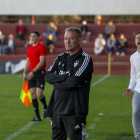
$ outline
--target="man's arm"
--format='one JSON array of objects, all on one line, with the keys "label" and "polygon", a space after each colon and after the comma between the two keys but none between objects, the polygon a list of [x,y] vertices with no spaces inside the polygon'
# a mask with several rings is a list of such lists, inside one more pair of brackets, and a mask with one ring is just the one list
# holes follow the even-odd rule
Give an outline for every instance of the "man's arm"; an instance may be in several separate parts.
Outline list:
[{"label": "man's arm", "polygon": [[40,56],[40,61],[37,65],[28,75],[28,80],[32,79],[34,75],[33,71],[34,72],[36,72],[44,65],[46,56]]},{"label": "man's arm", "polygon": [[85,81],[87,77],[91,74],[92,74],[93,70],[93,62],[91,58],[89,57],[91,56],[87,56],[83,62],[82,66],[78,69],[74,76],[69,77],[66,81],[59,83],[54,83],[54,87],[59,90],[65,90],[73,88],[78,88],[76,87],[83,86],[81,85],[85,82],[87,81]]},{"label": "man's arm", "polygon": [[125,96],[127,97],[125,98],[131,98],[131,95],[133,91],[134,93],[134,88],[136,84],[136,70],[134,66],[132,60],[132,56],[130,59],[131,64],[131,68],[130,79],[129,87],[126,89],[123,90],[127,91],[122,95]]},{"label": "man's arm", "polygon": [[27,56],[27,60],[24,71],[23,72],[23,80],[26,80],[28,72],[29,72],[29,58]]},{"label": "man's arm", "polygon": [[61,82],[65,80],[66,80],[66,79],[68,76],[64,74],[65,75],[62,75],[56,74],[56,72],[58,68],[59,58],[57,57],[52,66],[51,65],[47,72],[44,79],[45,81],[51,84],[53,84],[57,82]]}]

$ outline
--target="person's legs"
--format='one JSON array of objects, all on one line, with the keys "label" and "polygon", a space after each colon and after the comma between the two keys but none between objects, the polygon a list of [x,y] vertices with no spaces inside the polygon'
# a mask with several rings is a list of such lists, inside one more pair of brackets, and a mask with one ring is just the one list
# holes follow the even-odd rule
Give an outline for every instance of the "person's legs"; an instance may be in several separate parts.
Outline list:
[{"label": "person's legs", "polygon": [[4,54],[8,54],[8,46],[6,44],[4,47],[4,51],[3,49],[4,53]]},{"label": "person's legs", "polygon": [[2,46],[1,49],[4,56],[5,54],[5,46]]},{"label": "person's legs", "polygon": [[111,50],[108,46],[107,49],[108,55],[111,51]]},{"label": "person's legs", "polygon": [[[33,104],[33,107],[36,115],[36,117],[34,117],[32,121],[38,121],[39,120],[40,121],[40,114],[39,114],[39,109],[38,108],[37,94],[36,94],[36,81],[34,79],[28,80],[28,83],[29,83],[29,89],[31,94],[31,97],[32,97],[32,104]],[[37,118],[36,118],[37,117]]]},{"label": "person's legs", "polygon": [[91,41],[90,40],[91,33],[89,32],[86,33],[87,38],[87,42]]},{"label": "person's legs", "polygon": [[44,77],[45,71],[38,71],[37,74],[36,78],[35,76],[36,82],[36,88],[37,86],[36,90],[36,94],[39,99],[43,105],[44,107],[43,114],[43,118],[46,118],[47,116],[47,106],[45,96],[44,97],[43,92],[45,84]]},{"label": "person's legs", "polygon": [[37,95],[37,96],[42,103],[44,107],[44,109],[47,109],[47,106],[45,96],[43,94],[43,89],[39,88],[38,87],[36,91]]},{"label": "person's legs", "polygon": [[64,125],[61,119],[61,115],[53,114],[51,119],[52,133],[52,140],[67,140],[67,136],[66,131],[64,127]]},{"label": "person's legs", "polygon": [[2,52],[2,47],[0,45],[0,56]]},{"label": "person's legs", "polygon": [[133,96],[132,103],[132,111],[133,109],[132,116],[132,121],[134,132],[135,138],[138,140],[140,140],[140,93],[135,92]]},{"label": "person's legs", "polygon": [[65,129],[70,140],[85,140],[86,134],[85,126],[86,124],[86,120],[82,118],[76,118],[76,116],[74,115],[62,115],[62,120],[64,124]]},{"label": "person's legs", "polygon": [[52,54],[55,47],[54,48],[54,44],[51,44],[49,45],[50,49],[50,54]]},{"label": "person's legs", "polygon": [[123,46],[121,48],[123,53],[125,53],[125,48],[127,47]]},{"label": "person's legs", "polygon": [[39,109],[38,108],[38,104],[36,92],[36,88],[34,87],[35,88],[30,88],[31,98],[32,96],[32,101],[34,109],[36,116],[36,117],[40,119]]},{"label": "person's legs", "polygon": [[45,33],[46,40],[47,39],[48,39],[49,34],[50,34],[52,33],[49,32]]},{"label": "person's legs", "polygon": [[13,44],[11,47],[10,45],[11,51],[12,49],[12,54],[15,54],[15,48]]},{"label": "person's legs", "polygon": [[55,42],[57,41],[57,38],[55,32],[53,32],[51,33],[53,37]]},{"label": "person's legs", "polygon": [[103,52],[104,47],[102,46],[98,46],[98,47],[94,49],[94,53],[97,55],[101,54],[102,50]]},{"label": "person's legs", "polygon": [[22,32],[21,35],[21,40],[24,40],[24,32]]},{"label": "person's legs", "polygon": [[121,48],[117,47],[117,51],[116,54],[117,56],[120,55],[120,49]]}]

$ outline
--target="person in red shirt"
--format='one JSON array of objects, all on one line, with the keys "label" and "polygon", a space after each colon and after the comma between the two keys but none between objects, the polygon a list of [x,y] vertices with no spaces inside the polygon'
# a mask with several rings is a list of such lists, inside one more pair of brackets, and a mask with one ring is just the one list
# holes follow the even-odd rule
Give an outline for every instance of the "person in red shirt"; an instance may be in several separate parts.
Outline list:
[{"label": "person in red shirt", "polygon": [[39,113],[37,97],[39,98],[39,99],[42,103],[44,105],[43,118],[46,118],[47,110],[46,100],[44,94],[43,96],[43,92],[45,84],[44,78],[46,71],[45,72],[46,64],[46,57],[47,51],[44,45],[40,43],[39,44],[39,40],[40,34],[38,32],[34,31],[31,33],[31,37],[32,45],[30,45],[27,49],[27,60],[24,71],[23,72],[23,78],[24,80],[28,80],[30,92],[31,92],[32,101],[36,116],[30,121],[41,121],[40,115]]},{"label": "person in red shirt", "polygon": [[18,25],[16,28],[17,36],[18,39],[23,40],[24,40],[25,28],[23,25],[23,21],[20,19],[19,18]]}]

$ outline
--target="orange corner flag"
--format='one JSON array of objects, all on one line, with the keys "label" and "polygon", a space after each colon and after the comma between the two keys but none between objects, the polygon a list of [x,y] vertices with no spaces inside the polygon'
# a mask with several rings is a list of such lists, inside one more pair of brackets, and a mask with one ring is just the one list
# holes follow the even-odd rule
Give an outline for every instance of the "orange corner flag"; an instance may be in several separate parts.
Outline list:
[{"label": "orange corner flag", "polygon": [[25,79],[24,81],[21,93],[20,98],[21,100],[25,106],[26,107],[28,107],[31,103],[32,102],[31,95],[29,90],[29,86],[27,81]]}]

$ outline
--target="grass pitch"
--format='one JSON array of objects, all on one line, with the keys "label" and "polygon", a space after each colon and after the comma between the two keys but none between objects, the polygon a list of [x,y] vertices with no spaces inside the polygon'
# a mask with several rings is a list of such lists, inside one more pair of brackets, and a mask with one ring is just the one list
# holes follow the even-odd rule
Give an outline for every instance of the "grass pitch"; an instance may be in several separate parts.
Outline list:
[{"label": "grass pitch", "polygon": [[[87,132],[87,140],[134,140],[133,131],[131,120],[132,116],[132,109],[131,104],[132,100],[125,99],[122,95],[124,94],[123,88],[127,88],[129,83],[129,76],[120,76],[110,76],[106,79],[95,86],[91,88],[90,94],[89,113],[87,120],[86,130]],[[20,129],[25,127],[35,115],[31,104],[27,109],[19,99],[22,87],[23,82],[22,75],[0,75],[0,140],[4,140],[12,134],[19,131]],[[20,134],[15,136],[12,140],[51,140],[51,129],[49,117],[41,121],[36,123],[29,128],[24,131]],[[48,104],[52,88],[52,86],[46,83],[44,94],[46,97]],[[93,75],[91,84],[103,77],[103,75]],[[43,105],[39,102],[40,113],[44,112],[43,111]]]}]

